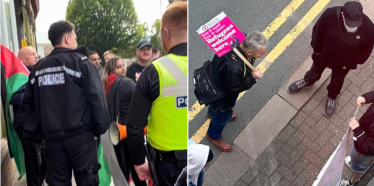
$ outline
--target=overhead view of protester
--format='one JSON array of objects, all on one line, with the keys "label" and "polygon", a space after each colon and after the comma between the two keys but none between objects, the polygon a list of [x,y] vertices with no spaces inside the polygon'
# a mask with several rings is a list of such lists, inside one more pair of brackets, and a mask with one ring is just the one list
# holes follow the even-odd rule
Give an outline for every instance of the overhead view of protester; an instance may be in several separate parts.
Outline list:
[{"label": "overhead view of protester", "polygon": [[188,186],[202,186],[204,178],[205,170],[204,168],[209,165],[213,158],[213,153],[208,146],[202,144],[198,144],[194,141],[190,139],[188,141]]},{"label": "overhead view of protester", "polygon": [[[235,106],[236,100],[240,92],[250,89],[256,82],[256,79],[260,79],[263,75],[259,68],[252,72],[248,67],[244,65],[244,61],[235,53],[232,51],[219,58],[216,54],[212,61],[214,82],[218,85],[219,89],[226,93],[225,97],[218,99],[210,104],[208,110],[208,117],[212,117],[210,123],[206,136],[207,139],[214,144],[216,148],[222,151],[232,151],[232,146],[224,140],[221,134],[225,126],[230,120],[235,119],[232,108]],[[250,63],[253,65],[256,59],[266,55],[266,50],[268,42],[265,36],[259,32],[251,32],[243,42],[236,47],[241,54],[250,60]],[[244,81],[242,81],[243,77],[244,73]]]},{"label": "overhead view of protester", "polygon": [[[173,186],[184,167],[187,166],[187,91],[187,2],[178,1],[171,4],[166,10],[161,19],[161,40],[164,51],[167,55],[157,59],[145,68],[137,82],[131,103],[129,113],[127,120],[127,131],[130,156],[134,164],[140,180],[158,180],[160,185],[167,186]],[[139,147],[144,146],[144,129],[148,123],[147,150],[151,155],[145,161],[145,150]],[[149,45],[145,42],[141,41],[139,47],[144,44]]]},{"label": "overhead view of protester", "polygon": [[127,67],[127,72],[126,76],[131,79],[135,82],[137,82],[144,68],[149,65],[152,58],[152,46],[150,42],[147,40],[143,39],[139,41],[136,47],[136,55],[138,59],[138,60]]},{"label": "overhead view of protester", "polygon": [[358,179],[374,162],[374,104],[370,103],[374,103],[374,91],[370,91],[357,98],[357,106],[361,106],[365,104],[372,104],[370,106],[363,115],[358,121],[355,117],[351,118],[349,125],[350,129],[353,131],[353,142],[354,144],[351,149],[350,155],[345,158],[345,162],[350,168],[353,173],[353,175],[350,180],[343,180],[340,182],[340,186],[349,186],[355,184]]},{"label": "overhead view of protester", "polygon": [[358,65],[366,62],[372,52],[374,39],[374,26],[372,22],[363,12],[363,8],[360,2],[350,1],[352,2],[346,2],[343,7],[339,6],[326,9],[319,18],[313,28],[311,44],[314,52],[312,55],[313,63],[309,71],[305,75],[303,79],[296,81],[289,86],[288,91],[290,93],[296,93],[311,86],[320,79],[323,72],[326,68],[330,68],[332,70],[330,83],[327,87],[328,93],[324,113],[327,116],[332,116],[336,109],[336,99],[340,93],[342,87],[346,76],[352,70],[356,69]]}]

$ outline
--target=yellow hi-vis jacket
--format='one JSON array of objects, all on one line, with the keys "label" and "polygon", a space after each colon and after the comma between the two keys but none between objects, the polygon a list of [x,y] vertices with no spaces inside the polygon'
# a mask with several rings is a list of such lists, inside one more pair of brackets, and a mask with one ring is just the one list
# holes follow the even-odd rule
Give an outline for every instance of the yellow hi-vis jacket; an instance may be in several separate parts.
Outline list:
[{"label": "yellow hi-vis jacket", "polygon": [[181,56],[173,54],[168,54],[168,55],[160,58],[152,62],[156,69],[159,75],[160,93],[158,98],[153,102],[148,120],[148,142],[153,148],[164,151],[183,150],[187,150],[187,85],[187,56]]}]

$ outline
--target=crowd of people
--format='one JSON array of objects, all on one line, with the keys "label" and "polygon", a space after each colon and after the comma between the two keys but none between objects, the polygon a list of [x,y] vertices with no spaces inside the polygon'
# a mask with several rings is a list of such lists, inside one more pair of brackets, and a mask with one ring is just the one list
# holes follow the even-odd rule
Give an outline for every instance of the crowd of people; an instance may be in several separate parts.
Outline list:
[{"label": "crowd of people", "polygon": [[[105,62],[101,63],[100,54],[93,50],[89,52],[83,47],[78,48],[74,24],[67,21],[59,21],[51,25],[48,34],[49,39],[54,48],[51,54],[40,60],[34,47],[24,47],[19,52],[18,57],[30,71],[28,82],[16,91],[10,99],[14,112],[14,130],[21,140],[25,156],[26,175],[28,185],[42,186],[44,180],[51,186],[71,185],[72,173],[78,186],[97,186],[100,182],[98,171],[103,167],[98,162],[98,146],[102,145],[106,163],[109,167],[114,185],[127,185],[131,176],[135,185],[147,185],[147,180],[156,185],[168,186],[177,185],[202,186],[205,168],[213,158],[213,154],[209,147],[187,139],[187,2],[178,1],[171,4],[161,18],[161,41],[165,56],[160,56],[160,49],[145,39],[141,39],[136,46],[136,54],[137,60],[129,65],[109,49],[102,56]],[[347,74],[368,59],[373,49],[374,39],[374,24],[363,12],[363,6],[358,2],[346,2],[344,6],[332,7],[325,10],[313,27],[311,45],[313,49],[313,64],[303,78],[291,84],[288,88],[289,93],[297,93],[311,86],[320,79],[322,73],[327,67],[332,70],[324,114],[328,117],[332,116],[336,108],[336,99],[339,95]],[[268,39],[260,32],[255,31],[248,34],[243,42],[231,46],[237,49],[239,53],[231,51],[222,57],[214,56],[211,64],[214,82],[225,95],[209,103],[207,117],[211,119],[206,138],[219,150],[228,152],[232,150],[231,144],[223,139],[222,132],[226,124],[237,117],[233,112],[239,93],[250,89],[263,75],[259,67],[253,71],[245,65],[241,54],[253,65],[257,59],[267,55]],[[349,125],[354,134],[354,143],[349,156],[346,157],[346,163],[354,173],[350,180],[341,180],[340,186],[352,186],[374,161],[374,105],[372,104],[360,119],[351,118]],[[108,128],[111,122],[125,126],[127,137],[113,145]],[[374,90],[357,98],[357,106],[374,102]]]},{"label": "crowd of people", "polygon": [[[100,55],[92,49],[89,53],[85,47],[78,47],[74,24],[68,21],[59,21],[52,24],[48,32],[48,36],[54,49],[49,55],[42,59],[39,58],[35,49],[31,47],[22,48],[17,56],[30,71],[29,80],[12,97],[10,103],[14,108],[14,128],[22,143],[25,155],[27,186],[41,186],[45,182],[51,186],[72,185],[72,172],[77,186],[97,186],[100,182],[98,173],[102,166],[98,161],[98,147],[102,145],[105,162],[109,167],[113,185],[119,186],[128,185],[131,176],[135,185],[147,185],[146,181],[157,180],[157,185],[174,185],[183,169],[187,166],[187,104],[184,104],[187,99],[187,2],[178,1],[169,5],[161,18],[161,41],[165,56],[160,56],[160,49],[145,39],[140,40],[136,47],[137,61],[127,66],[124,61],[110,50],[106,51],[103,56],[105,62],[102,67]],[[108,129],[111,121],[127,127],[127,137],[114,146],[110,140]],[[145,138],[143,130],[146,126],[149,130]],[[149,158],[145,156],[146,149],[151,152]],[[143,145],[147,142],[147,148]],[[155,166],[155,170],[149,168]]]}]

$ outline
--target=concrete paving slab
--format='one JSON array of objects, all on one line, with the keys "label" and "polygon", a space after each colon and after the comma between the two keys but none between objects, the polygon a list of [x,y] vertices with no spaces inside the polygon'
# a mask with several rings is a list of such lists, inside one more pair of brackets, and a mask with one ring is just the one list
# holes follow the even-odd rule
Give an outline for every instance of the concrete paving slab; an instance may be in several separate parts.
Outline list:
[{"label": "concrete paving slab", "polygon": [[291,94],[287,91],[289,85],[295,81],[296,81],[303,78],[305,74],[310,68],[313,62],[311,58],[312,57],[308,57],[292,75],[288,80],[279,90],[277,94],[279,95],[294,107],[298,110],[303,106],[318,89],[321,85],[331,74],[331,69],[326,68],[319,81],[318,81],[311,87],[302,91],[302,92]]},{"label": "concrete paving slab", "polygon": [[265,149],[280,132],[287,124],[298,111],[292,106],[280,97],[278,95],[274,95],[269,101],[246,127],[238,136],[234,141],[234,144],[237,146],[253,159],[257,159],[259,154],[261,154]]},{"label": "concrete paving slab", "polygon": [[226,153],[222,153],[214,163],[205,174],[204,182],[204,186],[234,186],[243,174],[248,170],[250,166],[254,164],[254,161],[243,152],[237,146],[233,145],[233,151]]},{"label": "concrete paving slab", "polygon": [[374,20],[374,8],[372,0],[360,0],[361,3],[363,7],[363,11],[365,15],[366,14],[371,20]]}]

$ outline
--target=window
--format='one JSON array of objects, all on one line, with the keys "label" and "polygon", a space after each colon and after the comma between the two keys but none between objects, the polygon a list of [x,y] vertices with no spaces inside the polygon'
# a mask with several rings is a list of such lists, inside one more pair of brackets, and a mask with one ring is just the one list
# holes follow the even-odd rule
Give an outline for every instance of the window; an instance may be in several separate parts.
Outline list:
[{"label": "window", "polygon": [[19,50],[18,46],[18,42],[16,21],[14,7],[14,1],[12,0],[0,0],[0,28],[1,26],[0,33],[0,42],[17,54]]}]

